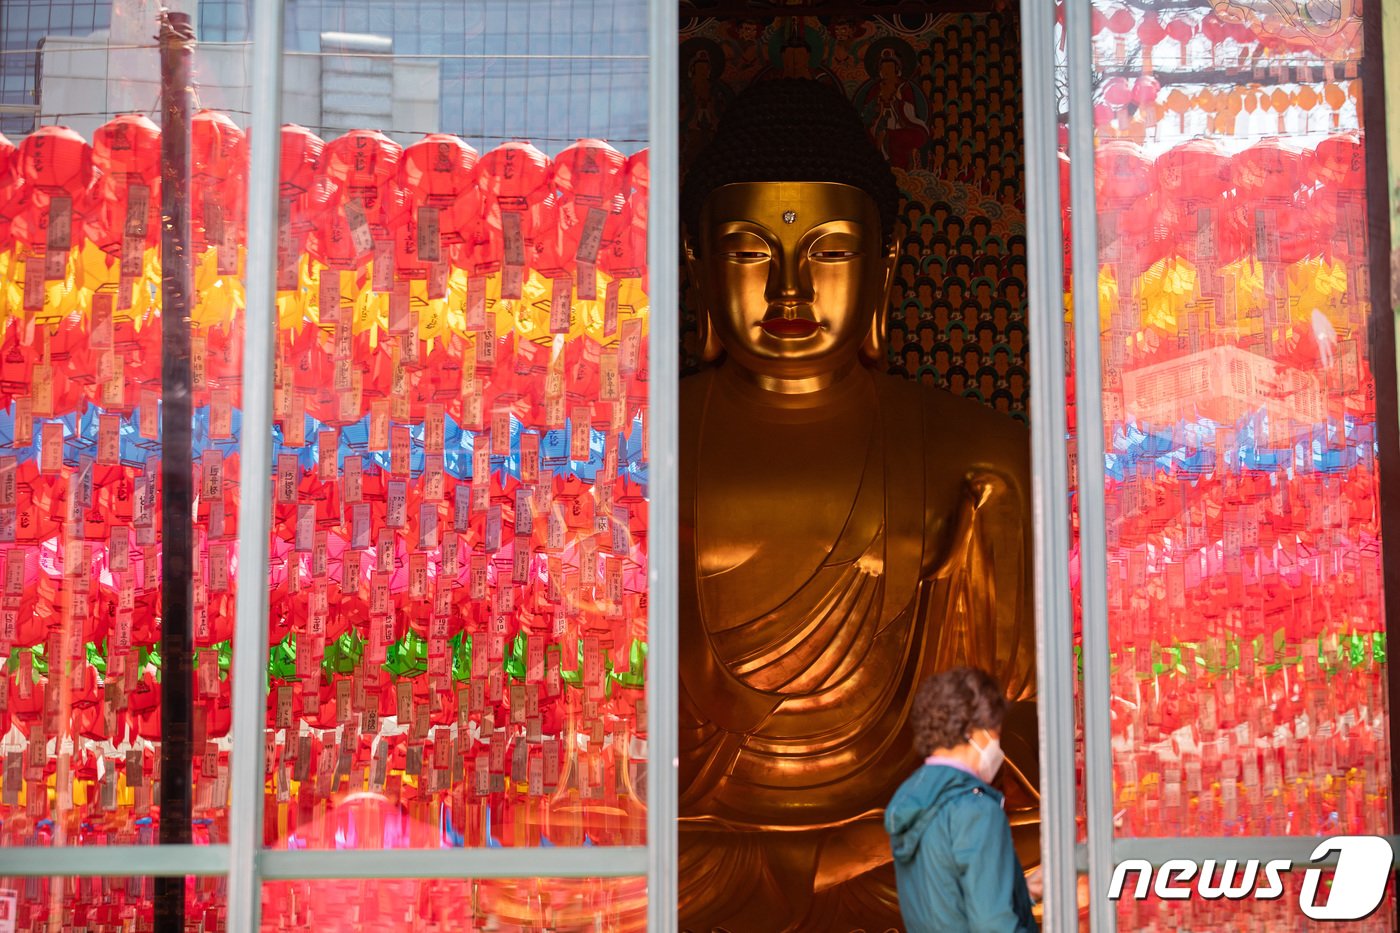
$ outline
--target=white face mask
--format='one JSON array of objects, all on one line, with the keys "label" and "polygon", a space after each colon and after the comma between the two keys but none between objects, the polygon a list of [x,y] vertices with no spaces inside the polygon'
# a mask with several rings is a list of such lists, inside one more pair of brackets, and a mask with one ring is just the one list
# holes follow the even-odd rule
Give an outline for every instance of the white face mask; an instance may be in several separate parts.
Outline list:
[{"label": "white face mask", "polygon": [[979,777],[985,782],[990,783],[995,777],[1003,763],[1005,757],[1000,745],[999,739],[994,737],[990,738],[986,746],[982,746],[969,737],[969,741],[978,752],[979,758],[976,770]]}]

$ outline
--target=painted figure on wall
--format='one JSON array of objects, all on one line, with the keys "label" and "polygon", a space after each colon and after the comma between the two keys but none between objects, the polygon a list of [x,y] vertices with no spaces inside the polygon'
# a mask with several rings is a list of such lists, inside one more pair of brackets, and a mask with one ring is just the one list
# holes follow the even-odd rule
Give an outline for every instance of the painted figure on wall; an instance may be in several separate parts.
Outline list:
[{"label": "painted figure on wall", "polygon": [[891,166],[901,169],[916,168],[921,149],[929,140],[929,128],[921,111],[926,110],[926,103],[922,93],[905,76],[912,71],[913,53],[907,44],[897,40],[891,39],[872,44],[866,55],[866,70],[872,79],[856,95],[857,104],[865,111],[875,139]]}]

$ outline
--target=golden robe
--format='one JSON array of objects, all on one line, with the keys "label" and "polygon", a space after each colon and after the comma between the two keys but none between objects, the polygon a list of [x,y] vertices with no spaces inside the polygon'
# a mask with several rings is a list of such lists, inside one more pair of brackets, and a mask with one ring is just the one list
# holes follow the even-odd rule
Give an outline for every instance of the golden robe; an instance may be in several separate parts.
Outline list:
[{"label": "golden robe", "polygon": [[[1033,698],[1034,638],[1030,622],[1027,438],[1020,426],[977,405],[906,381],[857,369],[821,403],[797,410],[764,406],[765,393],[711,370],[683,381],[681,459],[680,704],[681,924],[694,933],[799,930],[806,932],[899,929],[893,872],[882,822],[884,805],[919,762],[906,721],[916,687],[928,675],[966,662],[985,667],[1017,702]],[[735,456],[745,448],[734,421],[735,411],[778,447],[837,429],[856,433],[822,438],[831,456],[807,464],[786,502],[764,494],[744,503],[743,478],[769,465]],[[792,532],[803,520],[750,534],[743,545],[716,539],[706,513],[712,508],[752,509],[754,522],[765,522],[764,504],[776,511],[813,507],[835,517],[823,539]],[[1034,715],[1029,703],[1015,709],[1003,740],[1009,761],[1008,808],[1034,804]]]}]

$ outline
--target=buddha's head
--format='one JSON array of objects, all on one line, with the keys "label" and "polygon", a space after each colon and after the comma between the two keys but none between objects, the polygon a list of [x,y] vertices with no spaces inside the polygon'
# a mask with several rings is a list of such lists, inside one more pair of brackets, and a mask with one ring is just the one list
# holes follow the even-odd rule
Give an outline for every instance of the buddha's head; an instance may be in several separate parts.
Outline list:
[{"label": "buddha's head", "polygon": [[899,195],[891,169],[872,142],[858,114],[840,91],[815,80],[776,80],[756,84],[729,106],[712,140],[689,170],[681,197],[687,259],[699,298],[704,357],[711,362],[720,358],[759,375],[799,379],[836,372],[858,358],[873,366],[884,367],[884,321],[895,258],[891,246]]}]

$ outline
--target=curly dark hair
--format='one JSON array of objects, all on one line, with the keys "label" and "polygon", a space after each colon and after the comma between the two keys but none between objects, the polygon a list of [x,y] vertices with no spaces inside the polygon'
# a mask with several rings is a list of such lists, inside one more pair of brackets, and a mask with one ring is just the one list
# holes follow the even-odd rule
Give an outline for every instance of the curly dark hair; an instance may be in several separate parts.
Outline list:
[{"label": "curly dark hair", "polygon": [[872,197],[880,214],[884,239],[888,245],[899,210],[899,190],[888,163],[875,145],[857,111],[841,90],[823,81],[784,78],[757,82],[732,102],[721,119],[715,135],[690,166],[681,193],[682,221],[695,234],[704,201],[715,188],[732,183],[780,181],[809,181],[842,183],[862,189]]},{"label": "curly dark hair", "polygon": [[910,714],[915,748],[919,755],[928,756],[937,748],[951,748],[964,743],[971,731],[978,728],[999,729],[1004,719],[1007,705],[1002,689],[988,673],[978,668],[965,666],[952,669],[929,677],[918,688]]}]

